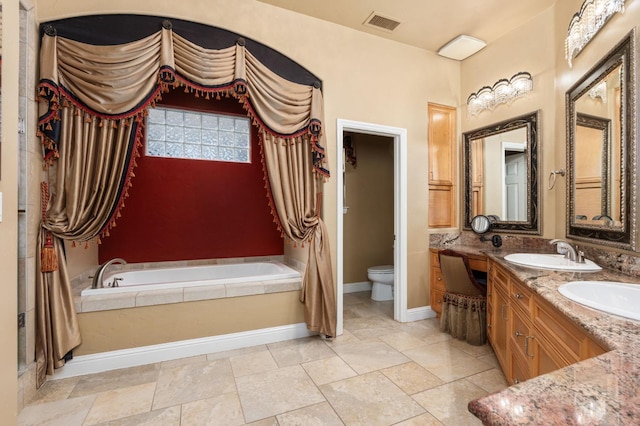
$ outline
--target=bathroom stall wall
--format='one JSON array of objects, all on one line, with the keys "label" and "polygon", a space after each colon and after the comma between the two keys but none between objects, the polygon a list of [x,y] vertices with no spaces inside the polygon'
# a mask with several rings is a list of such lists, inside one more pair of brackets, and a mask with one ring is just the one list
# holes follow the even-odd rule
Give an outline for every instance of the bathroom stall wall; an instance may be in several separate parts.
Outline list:
[{"label": "bathroom stall wall", "polygon": [[[251,164],[215,161],[150,157],[141,153],[126,203],[117,225],[99,247],[99,263],[117,257],[125,258],[128,262],[146,262],[279,255],[283,254],[283,241],[270,212],[256,129],[252,127]],[[163,96],[162,106],[247,116],[240,104],[235,99],[206,100],[177,89]]]},{"label": "bathroom stall wall", "polygon": [[343,279],[346,284],[368,281],[367,268],[378,265],[393,264],[394,213],[393,138],[362,134],[352,134],[352,141],[356,147],[357,168],[347,162],[345,169],[346,194],[345,205],[349,207],[344,217],[343,247],[344,251],[344,266]]}]

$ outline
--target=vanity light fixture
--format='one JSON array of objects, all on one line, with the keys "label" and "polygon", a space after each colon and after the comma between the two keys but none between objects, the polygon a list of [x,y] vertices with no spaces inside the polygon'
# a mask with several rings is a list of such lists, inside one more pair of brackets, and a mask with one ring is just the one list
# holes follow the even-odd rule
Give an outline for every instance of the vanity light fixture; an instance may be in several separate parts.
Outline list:
[{"label": "vanity light fixture", "polygon": [[572,67],[572,58],[578,54],[591,39],[604,25],[613,14],[619,12],[624,12],[624,4],[626,0],[585,0],[579,12],[574,15],[570,23],[568,31],[568,35],[565,42],[565,56],[570,67]]},{"label": "vanity light fixture", "polygon": [[475,116],[485,110],[492,110],[499,105],[503,103],[511,104],[515,100],[528,94],[532,90],[533,86],[531,74],[527,72],[520,72],[508,79],[499,79],[492,87],[486,86],[482,87],[479,91],[470,95],[467,100],[467,106],[468,112],[471,116]]}]

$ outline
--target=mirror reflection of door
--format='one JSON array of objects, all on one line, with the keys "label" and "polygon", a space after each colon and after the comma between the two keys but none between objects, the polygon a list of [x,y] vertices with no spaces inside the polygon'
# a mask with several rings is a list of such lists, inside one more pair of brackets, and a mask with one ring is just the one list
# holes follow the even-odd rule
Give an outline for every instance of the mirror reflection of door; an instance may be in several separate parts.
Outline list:
[{"label": "mirror reflection of door", "polygon": [[526,148],[527,144],[527,127],[522,127],[482,138],[472,140],[471,162],[472,166],[472,212],[473,216],[480,214],[495,216],[498,220],[508,222],[518,222],[527,220],[527,200],[528,194],[527,181],[528,177]]},{"label": "mirror reflection of door", "polygon": [[504,174],[503,178],[504,186],[503,206],[502,219],[508,221],[521,221],[526,220],[526,181],[527,177],[526,170],[525,143],[503,143],[503,155],[504,161],[503,168]]}]

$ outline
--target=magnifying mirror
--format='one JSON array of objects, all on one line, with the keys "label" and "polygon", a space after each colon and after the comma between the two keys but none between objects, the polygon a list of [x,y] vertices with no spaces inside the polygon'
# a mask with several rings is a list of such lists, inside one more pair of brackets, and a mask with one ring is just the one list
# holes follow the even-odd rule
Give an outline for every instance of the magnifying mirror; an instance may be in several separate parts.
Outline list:
[{"label": "magnifying mirror", "polygon": [[486,233],[490,231],[491,227],[491,222],[487,216],[483,215],[476,215],[471,221],[471,227],[473,231],[477,234],[481,235]]},{"label": "magnifying mirror", "polygon": [[487,216],[483,215],[478,215],[472,218],[470,225],[472,229],[476,234],[480,235],[480,239],[482,242],[487,241],[491,241],[494,247],[500,247],[502,244],[502,238],[498,235],[494,235],[490,238],[484,237],[483,233],[484,234],[490,231],[492,227],[492,223],[491,219]]}]

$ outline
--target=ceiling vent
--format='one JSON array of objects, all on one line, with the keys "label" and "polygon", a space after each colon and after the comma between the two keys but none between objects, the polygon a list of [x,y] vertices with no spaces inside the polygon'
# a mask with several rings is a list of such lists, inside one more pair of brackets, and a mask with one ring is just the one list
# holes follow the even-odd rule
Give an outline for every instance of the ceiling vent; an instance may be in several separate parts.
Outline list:
[{"label": "ceiling vent", "polygon": [[379,13],[374,11],[369,16],[364,23],[365,26],[374,27],[374,28],[383,30],[387,32],[393,32],[400,23],[398,20],[383,15]]}]

